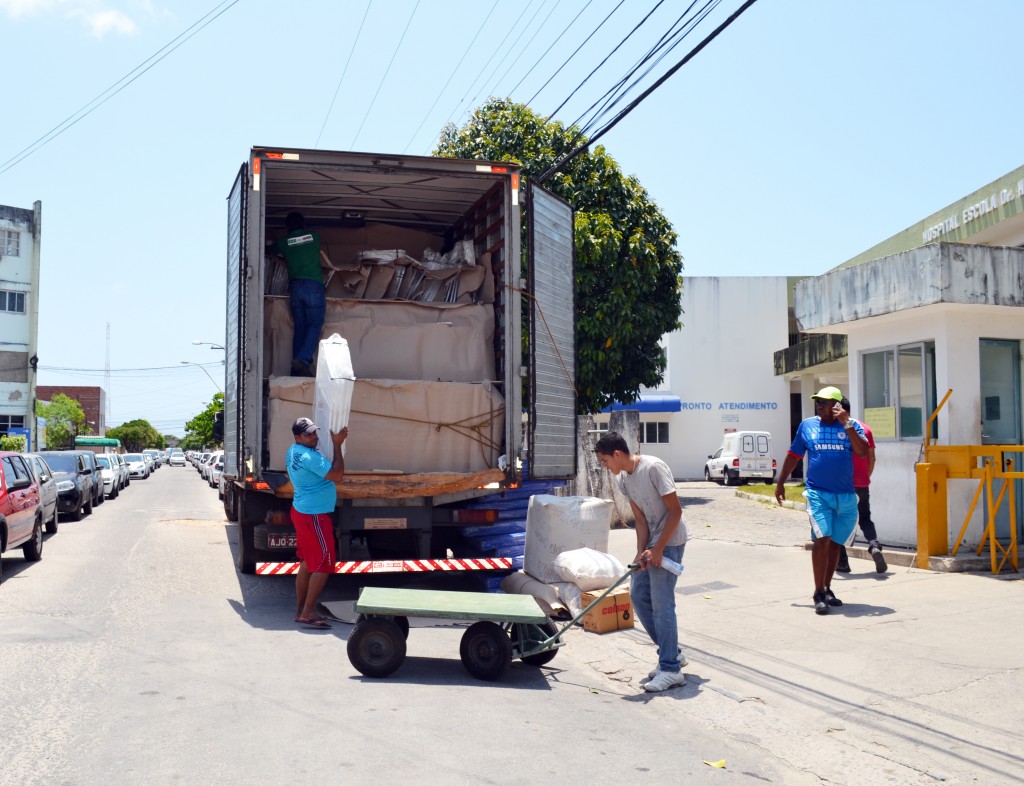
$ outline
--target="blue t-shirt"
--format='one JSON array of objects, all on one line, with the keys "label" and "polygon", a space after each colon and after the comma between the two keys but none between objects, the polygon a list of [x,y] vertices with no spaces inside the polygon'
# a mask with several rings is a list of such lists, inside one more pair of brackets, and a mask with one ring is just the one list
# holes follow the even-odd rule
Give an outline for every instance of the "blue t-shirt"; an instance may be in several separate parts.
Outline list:
[{"label": "blue t-shirt", "polygon": [[334,482],[325,478],[331,467],[331,463],[319,452],[306,446],[295,443],[286,452],[286,468],[294,490],[293,505],[298,512],[308,514],[320,514],[333,512],[336,504],[336,487]]},{"label": "blue t-shirt", "polygon": [[[800,457],[808,455],[808,465],[806,475],[806,487],[832,493],[855,493],[853,481],[853,448],[843,425],[837,419],[830,424],[823,423],[818,416],[802,420],[788,452]],[[849,422],[863,439],[864,433],[861,425],[851,418]]]}]

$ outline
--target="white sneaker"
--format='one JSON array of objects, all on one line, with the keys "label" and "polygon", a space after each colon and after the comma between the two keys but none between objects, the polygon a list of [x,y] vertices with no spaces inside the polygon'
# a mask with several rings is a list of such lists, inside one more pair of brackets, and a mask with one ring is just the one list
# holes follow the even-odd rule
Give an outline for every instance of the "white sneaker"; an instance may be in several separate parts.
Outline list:
[{"label": "white sneaker", "polygon": [[668,672],[660,671],[655,676],[643,685],[646,692],[660,692],[672,688],[686,685],[685,675],[681,672]]},{"label": "white sneaker", "polygon": [[[647,677],[640,680],[640,684],[643,685],[652,680],[659,673],[660,669],[657,667],[647,674]],[[685,668],[688,664],[688,659],[680,653],[680,669]]]}]

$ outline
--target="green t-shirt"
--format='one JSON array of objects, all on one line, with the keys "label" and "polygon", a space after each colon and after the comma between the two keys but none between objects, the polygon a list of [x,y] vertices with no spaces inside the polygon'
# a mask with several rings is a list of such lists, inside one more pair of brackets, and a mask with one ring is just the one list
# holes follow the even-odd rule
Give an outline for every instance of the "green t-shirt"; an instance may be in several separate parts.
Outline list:
[{"label": "green t-shirt", "polygon": [[304,229],[292,231],[287,237],[279,239],[273,247],[286,258],[290,280],[302,279],[323,282],[321,267],[320,251],[321,245],[318,233]]}]

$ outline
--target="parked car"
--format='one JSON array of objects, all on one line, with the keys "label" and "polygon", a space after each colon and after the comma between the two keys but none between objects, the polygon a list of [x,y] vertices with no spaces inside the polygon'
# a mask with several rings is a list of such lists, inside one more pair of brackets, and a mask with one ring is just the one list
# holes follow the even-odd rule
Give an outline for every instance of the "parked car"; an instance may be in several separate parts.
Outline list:
[{"label": "parked car", "polygon": [[149,464],[146,460],[144,455],[139,453],[127,453],[122,456],[129,467],[130,477],[133,478],[147,479],[150,475]]},{"label": "parked car", "polygon": [[[16,452],[5,451],[0,454],[0,553],[21,546],[26,561],[37,561],[41,559],[43,544],[43,524],[38,486],[24,456]],[[0,580],[2,580],[2,562],[0,562]]]},{"label": "parked car", "polygon": [[58,509],[61,514],[69,514],[71,519],[75,521],[81,520],[83,513],[90,514],[93,509],[93,479],[85,462],[85,458],[80,451],[64,450],[62,451],[43,451],[39,453],[52,469],[57,482],[58,498]]},{"label": "parked car", "polygon": [[185,466],[186,462],[186,455],[181,451],[171,451],[168,462],[169,466]]},{"label": "parked car", "polygon": [[200,468],[200,473],[204,479],[209,483],[210,482],[212,469],[217,460],[223,456],[223,451],[214,451],[209,454],[209,456]]},{"label": "parked car", "polygon": [[141,452],[145,455],[148,456],[152,463],[152,469],[154,470],[160,467],[160,451],[156,449],[146,449]]},{"label": "parked car", "polygon": [[98,454],[95,459],[99,465],[100,476],[102,477],[103,489],[106,498],[113,499],[117,497],[120,491],[120,470],[117,460],[109,454]]},{"label": "parked car", "polygon": [[44,524],[47,533],[56,533],[58,529],[58,500],[57,481],[52,470],[42,456],[38,454],[25,454],[26,461],[33,474],[39,488],[40,502]]},{"label": "parked car", "polygon": [[121,491],[130,484],[130,472],[122,454],[114,453],[108,454],[115,460],[118,468],[119,476],[119,487]]},{"label": "parked car", "polygon": [[101,468],[97,459],[97,454],[88,450],[84,450],[79,452],[81,453],[86,465],[88,474],[92,477],[92,500],[94,506],[102,504],[106,498],[105,496],[103,478],[101,472]]},{"label": "parked car", "polygon": [[730,486],[739,485],[755,479],[767,483],[773,482],[776,474],[777,462],[772,456],[771,433],[762,431],[738,431],[724,435],[721,446],[714,454],[709,456],[705,466],[704,475],[706,481],[713,481]]},{"label": "parked car", "polygon": [[210,488],[219,488],[219,483],[223,470],[224,465],[223,458],[223,453],[217,453],[215,459],[212,463],[208,472]]}]

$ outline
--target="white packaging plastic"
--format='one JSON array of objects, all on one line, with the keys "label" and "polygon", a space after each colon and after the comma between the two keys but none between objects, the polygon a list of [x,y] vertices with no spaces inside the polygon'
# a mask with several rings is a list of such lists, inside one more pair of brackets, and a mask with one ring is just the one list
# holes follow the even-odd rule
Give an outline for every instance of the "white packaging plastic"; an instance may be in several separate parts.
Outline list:
[{"label": "white packaging plastic", "polygon": [[576,584],[582,591],[587,592],[604,589],[610,586],[626,572],[625,566],[614,556],[589,548],[582,548],[560,553],[554,561],[554,567],[564,581]]},{"label": "white packaging plastic", "polygon": [[527,517],[524,568],[525,572],[544,583],[553,583],[563,581],[553,565],[555,558],[562,552],[585,547],[607,553],[613,506],[610,501],[597,498],[580,496],[560,497],[549,495],[534,495],[530,500]]},{"label": "white packaging plastic", "polygon": [[[336,333],[319,342],[315,382],[313,418],[318,427],[318,449],[329,461],[333,461],[333,445],[330,432],[337,432],[348,425],[355,380],[348,344],[344,338]],[[345,455],[345,443],[342,444],[342,455]]]}]

